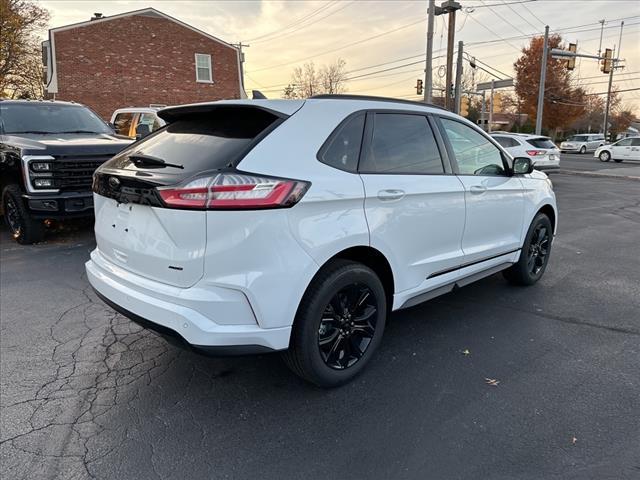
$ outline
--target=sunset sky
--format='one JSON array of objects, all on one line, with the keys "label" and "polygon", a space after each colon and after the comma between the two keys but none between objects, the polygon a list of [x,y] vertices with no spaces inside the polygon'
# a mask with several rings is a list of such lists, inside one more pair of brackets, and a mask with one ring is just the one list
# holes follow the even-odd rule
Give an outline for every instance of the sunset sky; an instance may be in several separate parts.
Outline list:
[{"label": "sunset sky", "polygon": [[[247,42],[245,67],[247,92],[256,87],[270,97],[279,97],[295,66],[312,61],[318,66],[341,58],[345,60],[348,77],[358,77],[348,81],[347,88],[349,93],[395,96],[415,98],[415,81],[423,75],[424,64],[409,65],[391,70],[387,69],[425,60],[427,1],[322,0],[318,1],[135,1],[131,0],[105,1],[41,0],[41,4],[51,12],[51,28],[86,20],[96,11],[106,16],[147,7],[153,7],[230,43]],[[514,0],[463,0],[456,24],[456,40],[465,42],[467,52],[504,74],[513,75],[513,63],[532,35],[543,33],[546,23],[566,41],[578,42],[578,52],[596,54],[599,46],[601,18],[606,20],[602,48],[611,48],[618,43],[621,19],[625,20],[621,53],[627,67],[615,75],[614,84],[621,90],[640,87],[640,1],[542,0],[518,3]],[[606,91],[608,77],[600,72],[596,60],[578,60],[575,76],[592,92]],[[446,32],[444,17],[437,17],[434,39],[434,56],[443,55],[446,47]],[[624,101],[640,115],[640,90],[622,93]],[[442,56],[434,61],[436,76],[443,71],[437,67],[445,61]]]}]

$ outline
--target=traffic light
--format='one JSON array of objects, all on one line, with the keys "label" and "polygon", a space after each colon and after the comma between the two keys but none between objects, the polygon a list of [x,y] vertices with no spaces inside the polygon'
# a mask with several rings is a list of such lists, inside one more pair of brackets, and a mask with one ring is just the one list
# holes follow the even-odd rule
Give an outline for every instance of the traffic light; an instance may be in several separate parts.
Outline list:
[{"label": "traffic light", "polygon": [[494,93],[492,100],[493,108],[493,112],[501,112],[502,110],[502,101],[501,94],[499,93]]},{"label": "traffic light", "polygon": [[464,117],[467,117],[469,113],[470,100],[469,97],[463,96],[461,99],[460,107],[460,111],[459,114]]},{"label": "traffic light", "polygon": [[611,49],[607,49],[606,48],[604,57],[602,61],[602,66],[601,71],[606,74],[608,74],[611,72],[613,64],[612,57],[613,53]]},{"label": "traffic light", "polygon": [[[567,69],[571,71],[575,69],[576,58],[575,56],[568,59],[566,65]],[[573,43],[571,43],[570,42],[568,51],[575,54],[577,51],[577,44]]]},{"label": "traffic light", "polygon": [[417,95],[422,95],[423,93],[423,81],[422,79],[418,79],[416,85],[416,91]]}]

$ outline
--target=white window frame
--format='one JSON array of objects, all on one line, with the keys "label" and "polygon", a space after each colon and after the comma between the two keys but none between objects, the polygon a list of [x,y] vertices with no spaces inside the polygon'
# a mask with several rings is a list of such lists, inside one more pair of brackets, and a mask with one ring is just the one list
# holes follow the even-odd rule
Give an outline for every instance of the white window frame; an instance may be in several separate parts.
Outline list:
[{"label": "white window frame", "polygon": [[[195,53],[194,56],[195,61],[195,65],[196,83],[213,83],[213,74],[212,69],[211,54]],[[209,79],[200,79],[198,73],[198,56],[206,57],[208,65],[209,75]]]}]

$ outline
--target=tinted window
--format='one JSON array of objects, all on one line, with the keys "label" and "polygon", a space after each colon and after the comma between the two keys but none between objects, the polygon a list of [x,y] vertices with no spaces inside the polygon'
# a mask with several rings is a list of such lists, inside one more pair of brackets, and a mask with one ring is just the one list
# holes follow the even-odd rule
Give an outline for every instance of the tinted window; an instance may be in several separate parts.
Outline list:
[{"label": "tinted window", "polygon": [[80,105],[65,105],[40,101],[21,104],[0,102],[0,116],[3,122],[5,133],[74,133],[78,132],[101,133],[112,133],[110,128],[94,113],[89,109]]},{"label": "tinted window", "polygon": [[426,117],[421,115],[397,114],[375,114],[373,135],[367,153],[360,166],[360,171],[367,173],[439,174],[445,173],[435,138]]},{"label": "tinted window", "polygon": [[114,120],[114,128],[117,134],[126,136],[130,136],[130,130],[133,119],[135,114],[130,112],[125,112],[117,114]]},{"label": "tinted window", "polygon": [[631,138],[627,138],[622,140],[621,140],[614,144],[616,146],[630,146],[631,144]]},{"label": "tinted window", "polygon": [[448,138],[453,150],[460,174],[465,175],[502,175],[506,173],[501,153],[485,136],[468,126],[456,121],[443,118],[441,120]]},{"label": "tinted window", "polygon": [[502,146],[506,148],[518,146],[519,144],[515,139],[508,137],[502,137],[494,136],[493,138]]},{"label": "tinted window", "polygon": [[336,168],[343,170],[355,172],[357,168],[362,140],[365,119],[365,115],[361,114],[351,118],[341,125],[330,137],[320,152],[320,160],[324,163]]},{"label": "tinted window", "polygon": [[640,146],[640,138],[632,138],[631,141],[631,145],[634,146]]},{"label": "tinted window", "polygon": [[581,142],[586,142],[588,138],[587,136],[583,135],[576,135],[569,138],[568,141]]},{"label": "tinted window", "polygon": [[536,148],[548,149],[552,149],[556,148],[556,146],[550,139],[546,138],[534,138],[532,139],[526,139],[527,143],[528,143]]},{"label": "tinted window", "polygon": [[196,113],[177,118],[165,128],[158,131],[133,144],[104,165],[110,168],[133,170],[158,168],[151,166],[136,167],[128,156],[134,153],[157,157],[167,162],[182,165],[185,169],[171,171],[186,178],[202,171],[218,169],[237,164],[256,137],[277,120],[276,116],[268,112],[253,108],[226,108],[222,107],[205,113]]}]

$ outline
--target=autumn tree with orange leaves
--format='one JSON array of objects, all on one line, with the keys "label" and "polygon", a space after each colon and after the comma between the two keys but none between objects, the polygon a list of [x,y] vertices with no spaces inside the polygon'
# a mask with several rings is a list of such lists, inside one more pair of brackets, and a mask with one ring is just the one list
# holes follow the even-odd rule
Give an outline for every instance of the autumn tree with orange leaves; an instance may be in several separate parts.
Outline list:
[{"label": "autumn tree with orange leaves", "polygon": [[[554,134],[560,130],[564,130],[571,126],[576,120],[585,114],[586,92],[581,88],[572,86],[571,72],[565,68],[565,60],[555,59],[548,54],[542,127],[550,133]],[[543,37],[534,37],[528,47],[523,48],[521,57],[515,62],[514,66],[516,73],[516,84],[515,91],[520,100],[522,112],[528,114],[532,120],[536,118],[542,54],[544,42]],[[561,48],[562,38],[558,35],[549,36],[548,48]]]}]

